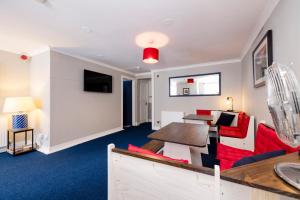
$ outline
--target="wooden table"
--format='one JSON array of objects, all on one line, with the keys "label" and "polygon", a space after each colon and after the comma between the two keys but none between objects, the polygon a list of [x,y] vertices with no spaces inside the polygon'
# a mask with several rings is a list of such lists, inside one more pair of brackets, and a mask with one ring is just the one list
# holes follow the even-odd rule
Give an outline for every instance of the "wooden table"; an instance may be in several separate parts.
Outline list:
[{"label": "wooden table", "polygon": [[202,115],[190,114],[182,118],[187,122],[196,121],[197,121],[201,122],[203,124],[208,121],[213,121],[213,115]]},{"label": "wooden table", "polygon": [[300,163],[300,158],[298,152],[265,160],[239,167],[226,170],[221,173],[221,178],[229,181],[264,190],[283,195],[285,195],[299,199],[300,199],[300,191],[290,185],[286,183],[280,178],[276,174],[274,171],[274,164],[282,162],[289,162]]},{"label": "wooden table", "polygon": [[174,122],[170,124],[153,133],[149,135],[148,134],[148,138],[155,140],[159,140],[161,141],[168,142],[185,145],[199,147],[205,147],[207,143],[208,133],[208,125],[193,124],[187,123],[182,123]]},{"label": "wooden table", "polygon": [[184,123],[180,123],[174,122],[149,135],[148,138],[155,140],[164,141],[164,155],[170,157],[180,159],[185,159],[192,163],[191,153],[190,150],[190,146],[195,147],[206,147],[207,143],[209,126],[207,125]]}]

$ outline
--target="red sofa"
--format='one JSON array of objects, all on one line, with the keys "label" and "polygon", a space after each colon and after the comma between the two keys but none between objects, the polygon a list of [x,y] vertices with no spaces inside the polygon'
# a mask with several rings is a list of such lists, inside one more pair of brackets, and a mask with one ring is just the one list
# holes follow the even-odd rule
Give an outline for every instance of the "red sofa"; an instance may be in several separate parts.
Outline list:
[{"label": "red sofa", "polygon": [[228,137],[241,138],[245,138],[247,135],[248,128],[250,119],[250,117],[243,112],[240,112],[238,116],[238,118],[237,127],[225,126],[221,126],[219,130],[219,135],[221,136]]},{"label": "red sofa", "polygon": [[284,150],[287,152],[285,153],[290,153],[298,151],[300,147],[296,148],[293,148],[287,145],[280,140],[277,135],[274,129],[271,128],[263,124],[259,124],[258,127],[256,135],[254,152],[252,151],[234,148],[234,147],[227,146],[220,143],[218,143],[217,148],[217,158],[220,162],[220,167],[221,171],[224,170],[231,168],[235,162],[245,157],[252,156],[260,154],[278,150]]}]

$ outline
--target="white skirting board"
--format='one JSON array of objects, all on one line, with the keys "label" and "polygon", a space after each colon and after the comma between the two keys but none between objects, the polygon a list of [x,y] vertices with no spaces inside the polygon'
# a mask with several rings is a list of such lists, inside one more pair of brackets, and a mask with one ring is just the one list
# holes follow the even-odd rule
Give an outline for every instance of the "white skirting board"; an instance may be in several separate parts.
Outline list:
[{"label": "white skirting board", "polygon": [[113,152],[112,151],[115,145],[111,144],[108,147],[108,200],[181,200],[252,200],[294,200],[296,199],[281,195],[250,187],[227,181],[220,179],[220,173],[218,165],[213,176],[188,170],[139,158]]},{"label": "white skirting board", "polygon": [[83,143],[99,138],[104,136],[118,132],[123,130],[123,128],[122,127],[118,127],[116,128],[98,133],[94,134],[84,137],[80,138],[67,142],[57,145],[50,147],[42,147],[37,150],[45,154],[49,154],[57,152]]},{"label": "white skirting board", "polygon": [[6,152],[6,147],[0,147],[0,153]]}]

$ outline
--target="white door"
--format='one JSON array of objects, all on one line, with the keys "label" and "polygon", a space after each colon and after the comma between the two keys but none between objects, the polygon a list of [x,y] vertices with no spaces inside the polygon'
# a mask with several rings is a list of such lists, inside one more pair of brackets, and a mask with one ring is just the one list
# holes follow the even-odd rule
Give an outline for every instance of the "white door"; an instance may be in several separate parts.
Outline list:
[{"label": "white door", "polygon": [[149,95],[149,80],[140,80],[140,123],[148,122],[149,121],[148,116]]}]

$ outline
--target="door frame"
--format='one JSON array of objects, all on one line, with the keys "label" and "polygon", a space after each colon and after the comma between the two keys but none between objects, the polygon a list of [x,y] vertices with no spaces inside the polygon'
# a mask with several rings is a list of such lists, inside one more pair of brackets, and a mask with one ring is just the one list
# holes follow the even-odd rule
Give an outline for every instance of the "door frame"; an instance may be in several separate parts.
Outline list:
[{"label": "door frame", "polygon": [[126,80],[131,80],[132,82],[132,126],[137,126],[136,117],[136,79],[132,77],[124,76],[126,75],[121,75],[121,127],[123,127],[123,81]]},{"label": "door frame", "polygon": [[[151,95],[152,91],[150,90],[151,84],[152,83],[151,78],[146,78],[144,79],[139,79],[142,81],[146,80],[147,82],[147,84],[146,84],[148,88],[148,93],[146,99],[147,97],[147,102],[149,107],[150,96],[148,95]],[[141,83],[140,81],[139,90],[139,97],[137,106],[139,106],[139,115],[140,117],[138,121],[140,122],[138,123],[144,123],[140,120],[141,118],[141,99],[142,101],[141,96],[142,98],[141,93]],[[145,122],[152,122],[152,118],[149,118],[149,108],[147,108],[146,110],[146,114],[145,118],[146,116]]]}]

